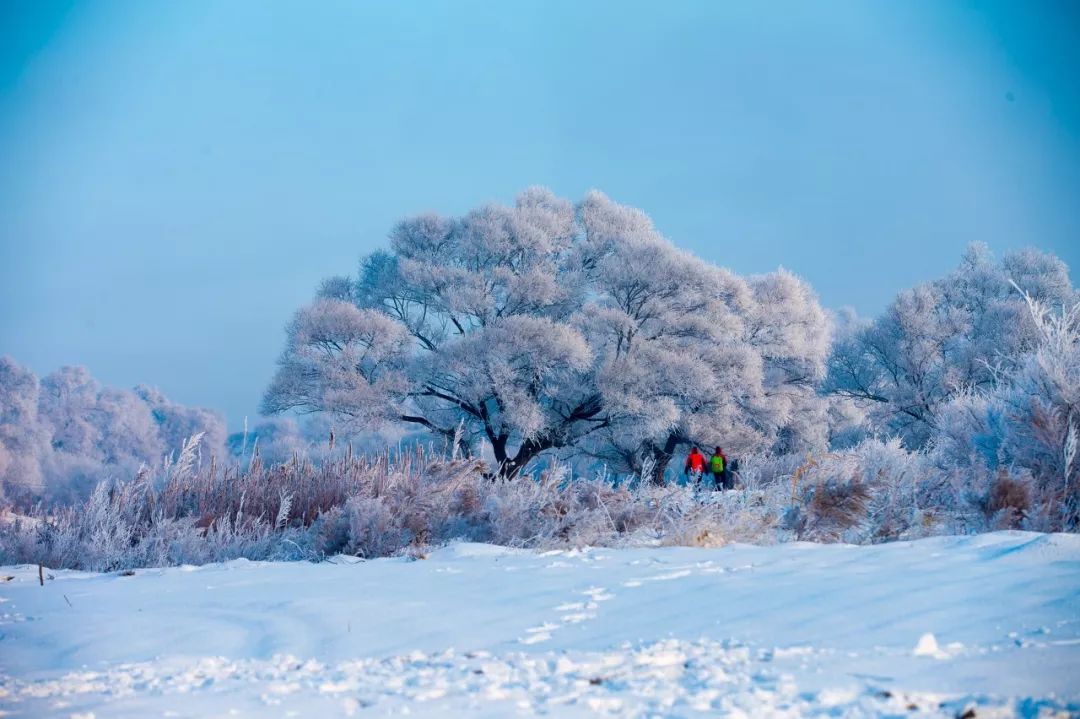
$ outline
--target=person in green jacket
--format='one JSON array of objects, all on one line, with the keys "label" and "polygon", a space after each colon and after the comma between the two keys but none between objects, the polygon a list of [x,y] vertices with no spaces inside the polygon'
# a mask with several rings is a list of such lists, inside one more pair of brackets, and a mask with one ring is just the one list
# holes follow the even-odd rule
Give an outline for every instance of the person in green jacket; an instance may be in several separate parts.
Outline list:
[{"label": "person in green jacket", "polygon": [[720,490],[729,488],[729,476],[727,464],[727,459],[722,450],[718,445],[708,463],[709,470],[714,480],[715,489]]}]

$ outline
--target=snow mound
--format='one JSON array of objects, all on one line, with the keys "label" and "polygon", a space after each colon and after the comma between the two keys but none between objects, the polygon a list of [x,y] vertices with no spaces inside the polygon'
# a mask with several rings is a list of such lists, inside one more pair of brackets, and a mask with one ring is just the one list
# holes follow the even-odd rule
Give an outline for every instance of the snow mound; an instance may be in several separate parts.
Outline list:
[{"label": "snow mound", "polygon": [[512,556],[532,553],[527,550],[481,543],[457,541],[434,551],[428,555],[430,559],[478,558]]},{"label": "snow mound", "polygon": [[916,645],[913,652],[915,656],[923,656],[941,659],[948,658],[948,654],[940,649],[935,636],[931,633],[926,633],[921,636]]}]

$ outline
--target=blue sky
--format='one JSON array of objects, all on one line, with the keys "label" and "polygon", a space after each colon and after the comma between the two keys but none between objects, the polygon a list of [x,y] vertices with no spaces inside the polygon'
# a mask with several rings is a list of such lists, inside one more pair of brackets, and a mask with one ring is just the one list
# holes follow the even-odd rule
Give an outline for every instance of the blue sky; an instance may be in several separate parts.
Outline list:
[{"label": "blue sky", "polygon": [[354,272],[359,256],[380,247],[395,220],[418,211],[460,212],[538,183],[574,199],[591,187],[646,210],[672,241],[741,274],[768,271],[782,265],[810,279],[826,305],[876,314],[899,289],[950,270],[967,242],[984,241],[997,252],[1031,245],[1080,265],[1080,20],[1071,3],[832,0],[828,2],[304,2],[56,2],[9,0],[0,5],[0,351],[44,374],[64,364],[84,364],[105,383],[157,385],[176,401],[221,409],[234,427],[254,411],[281,347],[284,324],[324,275]]}]

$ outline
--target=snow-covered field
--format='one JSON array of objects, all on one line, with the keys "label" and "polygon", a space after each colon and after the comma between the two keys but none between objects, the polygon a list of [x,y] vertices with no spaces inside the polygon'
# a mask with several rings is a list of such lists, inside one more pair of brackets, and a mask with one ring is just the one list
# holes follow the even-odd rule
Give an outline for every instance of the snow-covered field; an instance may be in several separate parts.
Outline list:
[{"label": "snow-covered field", "polygon": [[0,568],[0,590],[0,707],[7,715],[31,717],[270,716],[648,716],[1073,716],[1080,707],[1080,536],[1007,532],[864,547],[799,544],[764,547],[604,549],[539,553],[470,544],[453,545],[419,560],[391,559],[362,562],[342,557],[322,564],[231,562],[223,565],[141,570],[130,576],[52,571],[41,588],[35,567]]}]

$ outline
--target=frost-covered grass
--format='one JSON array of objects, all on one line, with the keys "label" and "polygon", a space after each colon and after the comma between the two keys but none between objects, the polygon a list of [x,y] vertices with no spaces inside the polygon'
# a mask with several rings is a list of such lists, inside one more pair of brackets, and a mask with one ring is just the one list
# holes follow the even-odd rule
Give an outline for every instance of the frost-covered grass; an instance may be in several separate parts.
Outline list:
[{"label": "frost-covered grass", "polygon": [[265,563],[244,561],[109,574],[49,570],[41,587],[36,566],[0,567],[0,630],[0,708],[19,717],[373,716],[730,717],[994,717],[1041,718],[1075,716],[1080,707],[1077,672],[1080,667],[1080,536],[1000,532],[864,546],[788,543],[774,546],[676,547],[534,551],[455,543],[418,560],[407,557],[363,561],[341,556],[322,563]]},{"label": "frost-covered grass", "polygon": [[346,455],[317,464],[301,460],[265,468],[255,461],[247,469],[192,466],[189,452],[160,479],[144,475],[112,486],[100,485],[85,503],[9,516],[0,526],[0,561],[103,571],[137,567],[203,563],[243,557],[249,559],[315,559],[341,553],[368,558],[417,551],[458,538],[519,547],[558,547],[614,544],[628,539],[681,544],[719,544],[723,537],[716,533],[732,503],[707,501],[691,488],[620,485],[604,477],[572,478],[561,468],[514,480],[492,479],[481,461],[432,457],[419,448],[397,455],[371,458]]},{"label": "frost-covered grass", "polygon": [[396,454],[356,457],[346,450],[319,462],[300,459],[265,467],[256,458],[245,467],[198,463],[195,442],[189,442],[175,463],[167,463],[159,476],[144,472],[129,481],[99,486],[85,502],[50,507],[40,506],[0,515],[0,563],[105,571],[143,567],[206,563],[237,558],[260,560],[319,559],[341,553],[365,558],[421,553],[455,539],[541,549],[595,546],[659,545],[716,546],[729,542],[770,543],[797,540],[867,543],[1022,526],[1038,518],[1009,478],[974,483],[937,468],[926,454],[906,452],[898,444],[870,440],[841,453],[746,459],[737,491],[715,492],[709,486],[655,485],[606,475],[575,477],[562,465],[513,479],[493,479],[482,461],[442,456],[419,447]]}]

